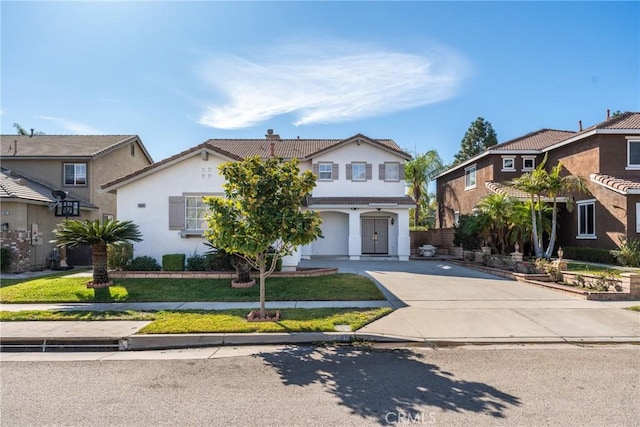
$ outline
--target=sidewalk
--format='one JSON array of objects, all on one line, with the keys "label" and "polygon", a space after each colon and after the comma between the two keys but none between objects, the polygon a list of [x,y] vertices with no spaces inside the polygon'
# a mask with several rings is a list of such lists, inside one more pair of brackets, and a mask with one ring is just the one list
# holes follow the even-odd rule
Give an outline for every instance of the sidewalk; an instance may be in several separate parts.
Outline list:
[{"label": "sidewalk", "polygon": [[[269,334],[265,333],[232,334],[136,335],[148,322],[4,322],[0,324],[2,340],[83,340],[117,340],[121,349],[148,349],[251,344],[286,344],[328,341],[371,341],[410,342],[433,346],[477,344],[561,343],[640,344],[640,313],[622,309],[629,306],[640,305],[640,301],[606,302],[581,300],[548,290],[501,278],[443,261],[340,261],[317,260],[303,262],[304,266],[338,266],[339,271],[366,275],[374,279],[388,301],[267,302],[267,308],[355,307],[392,306],[395,311],[355,332]],[[242,308],[255,308],[259,303],[200,303],[172,302],[168,303],[114,303],[1,305],[0,310],[176,310]]]}]

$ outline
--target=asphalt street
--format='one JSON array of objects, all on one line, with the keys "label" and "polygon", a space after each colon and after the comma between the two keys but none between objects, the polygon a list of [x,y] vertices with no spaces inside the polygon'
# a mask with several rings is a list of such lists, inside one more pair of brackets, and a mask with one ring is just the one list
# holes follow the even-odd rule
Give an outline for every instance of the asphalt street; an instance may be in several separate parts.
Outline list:
[{"label": "asphalt street", "polygon": [[[463,347],[435,350],[426,348],[312,347],[239,347],[235,349],[201,349],[178,352],[167,359],[167,352],[145,352],[144,360],[115,360],[107,358],[87,361],[55,360],[55,354],[43,355],[47,360],[3,362],[1,376],[0,425],[12,426],[56,425],[73,426],[189,426],[193,425],[230,426],[335,426],[396,425],[400,424],[529,426],[550,425],[575,426],[635,426],[640,416],[640,366],[639,347],[630,345],[585,347],[565,345],[525,346],[504,347]],[[119,358],[133,357],[132,352],[120,353]],[[163,360],[151,360],[154,353]]]}]

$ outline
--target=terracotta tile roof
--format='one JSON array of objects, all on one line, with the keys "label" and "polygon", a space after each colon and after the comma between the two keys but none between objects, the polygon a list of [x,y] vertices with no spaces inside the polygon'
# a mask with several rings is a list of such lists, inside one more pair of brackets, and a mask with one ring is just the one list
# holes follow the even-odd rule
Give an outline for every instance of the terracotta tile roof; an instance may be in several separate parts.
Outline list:
[{"label": "terracotta tile roof", "polygon": [[584,130],[586,131],[594,129],[640,129],[640,112],[625,112],[618,115],[607,120],[590,127]]},{"label": "terracotta tile roof", "polygon": [[210,139],[200,144],[127,175],[102,185],[101,189],[106,189],[173,162],[187,155],[208,149],[233,160],[238,160],[257,155],[263,158],[271,157],[271,143],[274,143],[274,155],[285,159],[296,158],[303,160],[308,159],[324,151],[357,138],[366,140],[373,144],[379,144],[410,160],[410,155],[401,150],[393,140],[388,139],[374,140],[359,134],[343,140],[331,139],[322,140],[316,139]]},{"label": "terracotta tile roof", "polygon": [[288,159],[293,158],[307,159],[316,154],[350,140],[357,138],[363,138],[373,143],[381,145],[400,154],[407,156],[393,140],[389,139],[371,139],[360,134],[344,139],[229,139],[211,139],[205,142],[210,146],[244,159],[245,158],[258,155],[263,158],[271,156],[271,144],[274,143],[274,155]]},{"label": "terracotta tile roof", "polygon": [[[62,157],[66,158],[79,157],[97,157],[120,146],[139,139],[136,135],[34,135],[33,137],[17,135],[0,135],[0,152],[2,156],[10,157]],[[152,161],[150,156],[143,146],[146,156]],[[17,142],[17,154],[14,146]]]},{"label": "terracotta tile roof", "polygon": [[[486,181],[485,186],[490,190],[495,193],[502,194],[523,201],[529,201],[531,198],[531,194],[527,192],[514,188],[504,184],[493,181]],[[557,202],[565,202],[565,197],[563,196],[557,197]],[[542,197],[542,201],[547,202],[552,202],[553,200],[547,197]]]},{"label": "terracotta tile roof", "polygon": [[626,177],[614,177],[609,175],[592,173],[590,176],[591,181],[622,194],[640,194],[640,176]]},{"label": "terracotta tile roof", "polygon": [[404,196],[402,197],[310,197],[307,201],[307,206],[322,205],[360,205],[365,206],[388,205],[392,207],[391,205],[406,206],[414,206],[415,204],[414,200],[409,196]]},{"label": "terracotta tile roof", "polygon": [[568,131],[549,129],[543,129],[529,133],[525,135],[505,142],[491,147],[488,149],[493,151],[510,150],[540,150],[550,146],[556,143],[569,138],[576,133],[572,131]]},{"label": "terracotta tile roof", "polygon": [[[54,202],[55,200],[52,195],[53,188],[38,182],[34,180],[4,168],[0,168],[0,199],[15,199],[19,200],[46,203]],[[96,209],[98,207],[90,203],[74,197],[70,195],[67,200],[80,200],[80,207]]]}]

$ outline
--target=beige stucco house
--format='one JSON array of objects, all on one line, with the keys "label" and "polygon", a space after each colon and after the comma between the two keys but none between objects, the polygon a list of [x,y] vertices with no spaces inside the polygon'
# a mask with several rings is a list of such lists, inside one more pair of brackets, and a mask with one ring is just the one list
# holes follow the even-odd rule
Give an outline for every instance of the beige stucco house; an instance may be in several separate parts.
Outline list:
[{"label": "beige stucco house", "polygon": [[[52,192],[57,191],[66,194],[65,201],[77,202],[78,212],[65,212],[70,215],[79,214],[78,219],[100,219],[117,216],[116,197],[112,194],[97,191],[102,184],[151,164],[153,160],[137,135],[35,135],[31,136],[1,135],[0,140],[0,183],[1,223],[0,240],[2,247],[11,248],[12,265],[11,271],[23,271],[41,268],[47,265],[55,245],[49,242],[54,238],[52,231],[64,217],[62,211],[53,207],[58,201]],[[83,263],[87,261],[87,252],[78,251],[69,253],[70,263]],[[72,259],[77,255],[80,259]]]}]

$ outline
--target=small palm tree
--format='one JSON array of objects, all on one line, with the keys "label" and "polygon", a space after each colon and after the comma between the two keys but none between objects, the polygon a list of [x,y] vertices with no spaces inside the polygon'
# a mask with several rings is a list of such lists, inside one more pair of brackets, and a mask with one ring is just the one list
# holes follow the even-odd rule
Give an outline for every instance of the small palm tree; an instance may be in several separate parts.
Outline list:
[{"label": "small palm tree", "polygon": [[138,242],[142,240],[142,236],[137,226],[130,221],[120,221],[107,218],[102,223],[98,220],[64,220],[54,231],[56,238],[53,242],[59,246],[66,245],[72,247],[84,244],[91,245],[92,249],[93,279],[93,287],[106,286],[109,282],[107,270],[107,245],[112,244]]},{"label": "small palm tree", "polygon": [[34,135],[45,135],[45,133],[40,131],[34,131],[32,128],[30,133],[18,123],[13,123],[13,126],[16,130],[17,135],[25,136]]},{"label": "small palm tree", "polygon": [[507,246],[507,238],[509,222],[514,206],[515,200],[509,196],[499,193],[494,193],[482,198],[478,205],[478,209],[485,214],[487,220],[484,223],[483,237],[487,238],[494,250],[499,253],[504,254]]},{"label": "small palm tree", "polygon": [[428,184],[430,180],[444,169],[443,163],[436,150],[431,150],[418,156],[414,159],[406,163],[405,167],[406,181],[411,195],[416,203],[416,207],[414,211],[414,226],[418,226],[420,222],[420,214],[421,208],[429,203],[428,198]]}]

